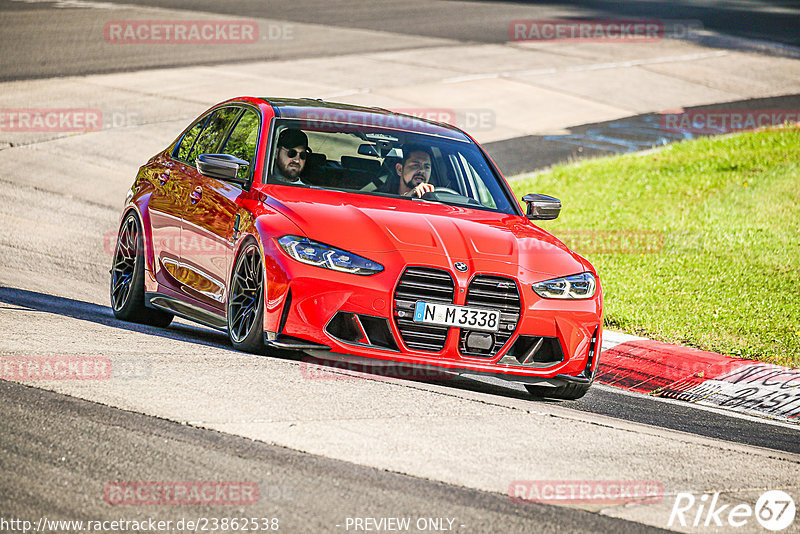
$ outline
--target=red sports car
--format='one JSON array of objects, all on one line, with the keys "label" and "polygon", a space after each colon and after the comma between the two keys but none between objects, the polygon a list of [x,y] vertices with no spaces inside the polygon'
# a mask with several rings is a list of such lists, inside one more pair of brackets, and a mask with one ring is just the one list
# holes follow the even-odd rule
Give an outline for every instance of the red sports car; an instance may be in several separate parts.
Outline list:
[{"label": "red sports car", "polygon": [[454,127],[388,111],[313,100],[241,97],[217,104],[194,121],[169,146],[141,167],[125,202],[111,273],[111,304],[116,317],[125,320],[167,327],[175,314],[227,332],[236,349],[258,352],[271,348],[293,349],[331,358],[346,355],[441,369],[453,373],[490,375],[525,384],[534,395],[576,399],[588,390],[597,364],[602,332],[602,292],[594,267],[531,221],[557,218],[561,205],[557,199],[543,195],[526,195],[524,212],[495,164],[470,136]]}]

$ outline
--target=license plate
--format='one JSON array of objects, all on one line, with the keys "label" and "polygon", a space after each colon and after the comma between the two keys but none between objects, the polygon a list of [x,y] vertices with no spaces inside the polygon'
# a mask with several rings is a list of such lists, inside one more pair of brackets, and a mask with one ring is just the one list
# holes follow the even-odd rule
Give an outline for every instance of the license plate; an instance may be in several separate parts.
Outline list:
[{"label": "license plate", "polygon": [[417,301],[415,309],[414,321],[422,323],[456,327],[467,329],[488,331],[495,332],[499,330],[500,312],[495,310],[489,310],[469,307]]}]

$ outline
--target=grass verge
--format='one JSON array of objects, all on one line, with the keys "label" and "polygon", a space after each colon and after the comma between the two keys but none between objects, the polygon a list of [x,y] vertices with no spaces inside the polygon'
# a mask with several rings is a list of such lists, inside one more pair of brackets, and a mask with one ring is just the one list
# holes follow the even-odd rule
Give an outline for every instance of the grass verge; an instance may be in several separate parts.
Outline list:
[{"label": "grass verge", "polygon": [[605,323],[608,328],[655,339],[796,368],[800,367],[800,127],[784,128],[697,139],[668,146],[656,152],[618,156],[559,166],[546,173],[522,177],[511,184],[518,198],[531,191],[560,197],[563,207],[559,220],[539,224],[591,261],[599,271],[605,294]]}]

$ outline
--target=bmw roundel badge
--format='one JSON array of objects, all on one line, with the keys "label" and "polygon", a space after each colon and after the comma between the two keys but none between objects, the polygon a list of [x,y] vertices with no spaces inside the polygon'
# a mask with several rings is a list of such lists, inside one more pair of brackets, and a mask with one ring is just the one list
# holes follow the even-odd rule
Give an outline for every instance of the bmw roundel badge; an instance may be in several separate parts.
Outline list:
[{"label": "bmw roundel badge", "polygon": [[454,265],[455,269],[460,272],[465,272],[468,270],[468,266],[465,263],[461,262],[455,262]]}]

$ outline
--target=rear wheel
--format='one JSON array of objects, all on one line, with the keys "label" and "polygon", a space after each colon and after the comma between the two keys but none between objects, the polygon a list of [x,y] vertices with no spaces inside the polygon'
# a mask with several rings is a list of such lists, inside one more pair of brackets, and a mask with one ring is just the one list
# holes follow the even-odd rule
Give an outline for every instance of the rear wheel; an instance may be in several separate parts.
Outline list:
[{"label": "rear wheel", "polygon": [[124,220],[120,228],[114,254],[114,260],[111,272],[110,294],[113,313],[117,318],[127,321],[162,327],[169,326],[174,316],[166,311],[147,308],[144,302],[144,254],[143,235],[138,218],[134,213],[130,213]]},{"label": "rear wheel", "polygon": [[569,383],[562,386],[553,387],[530,385],[524,385],[531,395],[537,398],[550,398],[564,400],[576,400],[582,398],[589,389],[591,383]]},{"label": "rear wheel", "polygon": [[265,350],[263,326],[264,276],[261,256],[258,245],[253,241],[244,246],[236,260],[228,296],[227,311],[228,332],[232,343],[236,349],[251,352],[261,352]]}]

